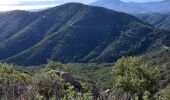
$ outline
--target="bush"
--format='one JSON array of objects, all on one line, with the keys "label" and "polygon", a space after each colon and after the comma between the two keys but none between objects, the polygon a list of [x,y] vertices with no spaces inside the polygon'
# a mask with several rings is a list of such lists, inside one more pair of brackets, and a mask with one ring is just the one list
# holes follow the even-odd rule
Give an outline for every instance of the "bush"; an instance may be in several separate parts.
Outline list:
[{"label": "bush", "polygon": [[27,86],[28,82],[29,84],[30,78],[31,76],[27,74],[18,72],[15,70],[13,65],[4,64],[0,63],[0,97],[6,98],[8,99],[12,99],[17,98],[20,94],[21,93],[24,91],[25,86]]},{"label": "bush", "polygon": [[141,58],[135,57],[129,57],[127,58],[123,57],[123,58],[119,60],[114,64],[113,71],[114,79],[115,83],[114,85],[116,88],[123,89],[125,92],[130,93],[133,98],[138,98],[139,100],[143,99],[142,98],[146,93],[147,90],[147,93],[151,94],[149,98],[153,98],[154,94],[157,92],[159,87],[158,82],[159,78],[158,77],[159,75],[158,70],[155,70],[148,67],[146,65]]},{"label": "bush", "polygon": [[158,96],[157,94],[157,100],[170,100],[170,86],[167,87],[160,92]]}]

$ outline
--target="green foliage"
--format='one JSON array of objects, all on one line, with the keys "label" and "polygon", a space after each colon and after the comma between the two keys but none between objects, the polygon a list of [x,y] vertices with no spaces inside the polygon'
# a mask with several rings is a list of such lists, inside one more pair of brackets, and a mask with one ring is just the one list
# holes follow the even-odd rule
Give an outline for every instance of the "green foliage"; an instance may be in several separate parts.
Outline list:
[{"label": "green foliage", "polygon": [[158,96],[157,95],[157,100],[170,100],[170,86],[167,86],[165,89],[161,90]]},{"label": "green foliage", "polygon": [[[53,100],[60,99],[73,100],[71,99],[82,100],[91,100],[95,97],[94,93],[98,93],[99,91],[103,92],[103,90],[111,90],[107,93],[103,95],[105,98],[110,98],[114,97],[119,99],[124,98],[124,94],[130,93],[133,98],[137,100],[139,99],[148,100],[154,99],[161,100],[169,100],[169,89],[168,87],[162,91],[158,93],[159,85],[161,86],[163,80],[162,78],[167,78],[169,74],[169,67],[163,67],[160,71],[156,68],[152,68],[147,66],[145,61],[141,58],[137,57],[126,57],[128,58],[123,57],[123,58],[119,60],[115,63],[112,72],[112,64],[97,64],[93,63],[83,64],[73,64],[75,63],[69,64],[64,64],[52,61],[48,61],[50,62],[46,65],[42,65],[37,68],[29,67],[31,68],[24,68],[17,66],[6,64],[0,63],[0,95],[1,99],[6,99],[4,98],[11,99],[18,98],[16,93],[19,91],[22,93],[18,95],[23,95],[24,99],[28,100],[31,99],[35,100],[37,99],[44,100],[48,99]],[[58,77],[57,71],[63,71],[68,72],[74,76],[81,83],[84,90],[80,92],[73,86],[67,83],[59,76]],[[16,88],[23,87],[24,91],[22,92]],[[113,91],[110,89],[114,85]],[[158,80],[160,76],[161,80],[162,81],[158,81]],[[164,83],[168,84],[168,80]]]},{"label": "green foliage", "polygon": [[129,92],[132,96],[133,97],[138,97],[138,99],[141,99],[143,95],[147,99],[149,95],[148,95],[149,93],[152,97],[157,91],[158,93],[158,86],[159,74],[157,70],[154,70],[145,65],[145,64],[141,58],[136,57],[132,57],[124,58],[123,56],[123,58],[117,61],[114,65],[113,69],[113,73],[115,80],[115,87],[122,89],[127,92]]},{"label": "green foliage", "polygon": [[[63,99],[62,100],[66,97],[68,97],[69,100],[73,100],[74,97],[77,100],[92,100],[93,97],[91,93],[91,91],[92,90],[80,91],[73,86],[65,82],[60,76],[56,74],[57,69],[56,71],[54,68],[55,65],[51,64],[47,65],[47,67],[45,68],[40,69],[34,73],[28,68],[27,67],[24,71],[21,67],[15,67],[14,65],[4,64],[0,63],[0,99],[5,99],[12,100],[20,98],[28,100],[59,100]],[[53,68],[54,70],[50,69]],[[56,68],[58,66],[57,64]]]},{"label": "green foliage", "polygon": [[15,87],[16,89],[17,85],[22,85],[20,86],[24,85],[29,84],[29,83],[31,76],[27,74],[23,73],[21,73],[15,70],[13,65],[5,64],[0,63],[0,97],[4,97],[3,96],[7,97],[11,96],[11,98],[15,98]]},{"label": "green foliage", "polygon": [[157,30],[152,26],[148,24],[143,22],[135,17],[127,14],[106,9],[105,8],[89,6],[77,3],[69,3],[63,5],[46,10],[42,12],[35,13],[31,12],[19,11],[13,11],[1,14],[0,25],[0,59],[9,63],[14,63],[14,64],[27,66],[34,65],[34,66],[43,64],[47,63],[47,59],[52,59],[52,60],[64,63],[68,63],[72,62],[76,63],[83,62],[87,63],[89,62],[102,63],[106,62],[111,63],[115,61],[123,56],[129,56],[141,55],[149,51],[154,51],[149,48],[158,47],[158,44],[162,45],[169,44],[169,32],[164,30]]},{"label": "green foliage", "polygon": [[101,64],[93,63],[72,63],[64,64],[52,61],[49,61],[48,64],[43,67],[45,71],[46,69],[47,71],[51,70],[55,70],[68,72],[72,74],[76,79],[82,82],[91,84],[95,84],[95,86],[99,87],[104,90],[110,88],[112,88],[113,79],[112,78],[113,76],[111,71],[112,69],[112,63],[105,63]]},{"label": "green foliage", "polygon": [[144,62],[148,64],[148,66],[152,66],[151,67],[159,69],[160,73],[160,78],[159,85],[160,83],[160,88],[163,88],[167,86],[170,82],[170,50],[168,50],[163,47],[160,47],[162,48],[156,51],[153,51],[149,53],[146,55],[144,55],[143,59],[146,61]]},{"label": "green foliage", "polygon": [[143,100],[151,100],[149,99],[151,94],[147,91],[145,91],[143,95]]},{"label": "green foliage", "polygon": [[64,85],[63,87],[64,82],[55,74],[51,72],[41,72],[39,73],[34,75],[32,82],[32,84],[37,92],[38,93],[42,96],[46,98],[47,99],[48,99],[53,96],[55,96],[55,98],[61,98],[64,94],[64,87],[63,89]]},{"label": "green foliage", "polygon": [[76,93],[73,86],[69,86],[67,90],[65,91],[66,93],[64,94],[66,94],[63,100],[93,100],[93,97],[91,93]]}]

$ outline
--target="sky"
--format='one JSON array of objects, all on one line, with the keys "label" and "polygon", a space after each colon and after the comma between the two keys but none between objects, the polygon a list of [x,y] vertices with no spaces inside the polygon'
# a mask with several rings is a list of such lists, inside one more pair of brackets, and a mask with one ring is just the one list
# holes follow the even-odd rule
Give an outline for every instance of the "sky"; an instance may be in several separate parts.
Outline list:
[{"label": "sky", "polygon": [[[79,2],[87,4],[91,3],[97,0],[0,0],[0,11],[18,10],[25,10],[40,9],[45,8],[52,7],[68,2]],[[145,2],[150,1],[148,2],[153,1],[162,1],[160,0],[123,0],[121,1],[130,2]]]}]

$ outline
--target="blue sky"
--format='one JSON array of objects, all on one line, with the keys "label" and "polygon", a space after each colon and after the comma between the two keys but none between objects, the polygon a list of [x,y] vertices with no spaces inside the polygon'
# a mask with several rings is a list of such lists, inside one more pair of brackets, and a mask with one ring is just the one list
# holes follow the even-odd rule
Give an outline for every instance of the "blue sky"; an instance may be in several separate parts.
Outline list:
[{"label": "blue sky", "polygon": [[[79,2],[88,4],[89,3],[96,1],[97,0],[1,0],[0,3],[0,11],[16,10],[17,9],[24,10],[39,9],[50,7],[56,6],[62,4],[62,3],[71,2]],[[162,1],[160,0],[123,0],[121,1],[130,2],[145,2],[150,1],[148,2],[153,1]]]}]

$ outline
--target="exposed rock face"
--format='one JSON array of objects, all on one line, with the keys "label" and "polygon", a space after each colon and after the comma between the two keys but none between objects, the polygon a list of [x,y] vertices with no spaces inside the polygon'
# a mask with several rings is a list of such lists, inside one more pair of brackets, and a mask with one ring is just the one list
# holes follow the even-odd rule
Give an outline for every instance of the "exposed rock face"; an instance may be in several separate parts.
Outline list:
[{"label": "exposed rock face", "polygon": [[83,89],[82,88],[81,84],[77,81],[75,79],[72,75],[67,72],[64,72],[60,71],[62,72],[57,71],[56,74],[60,76],[65,82],[68,82],[74,86],[79,90]]},{"label": "exposed rock face", "polygon": [[[57,71],[56,74],[62,78],[65,82],[68,82],[77,88],[80,92],[84,92],[85,89],[82,87],[80,82],[76,81],[76,80],[70,73],[61,71]],[[93,90],[91,91],[93,95],[94,99],[99,97],[100,94],[98,88],[94,86],[93,85]]]}]

